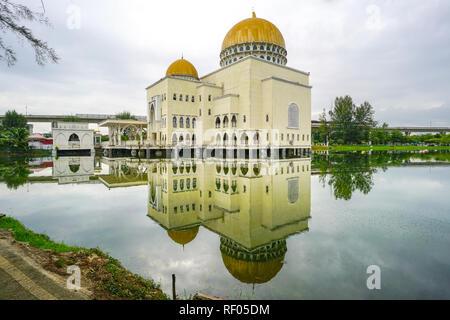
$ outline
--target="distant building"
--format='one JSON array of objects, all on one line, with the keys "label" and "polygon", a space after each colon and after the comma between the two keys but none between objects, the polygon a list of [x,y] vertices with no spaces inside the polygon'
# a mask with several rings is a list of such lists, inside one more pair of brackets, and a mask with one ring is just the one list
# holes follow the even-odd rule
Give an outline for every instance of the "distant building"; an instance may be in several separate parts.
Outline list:
[{"label": "distant building", "polygon": [[28,137],[28,146],[35,149],[46,150],[51,150],[53,147],[53,139],[51,138],[47,138],[39,134],[34,134]]},{"label": "distant building", "polygon": [[88,123],[74,122],[53,122],[52,124],[53,148],[54,153],[82,153],[89,154],[94,152],[94,130],[89,128]]}]

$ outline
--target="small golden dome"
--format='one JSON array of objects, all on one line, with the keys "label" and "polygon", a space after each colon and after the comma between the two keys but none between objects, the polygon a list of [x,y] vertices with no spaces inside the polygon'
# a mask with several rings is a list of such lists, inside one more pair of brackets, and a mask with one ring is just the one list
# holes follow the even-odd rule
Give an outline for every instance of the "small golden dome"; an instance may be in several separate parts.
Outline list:
[{"label": "small golden dome", "polygon": [[223,40],[222,49],[223,50],[228,47],[232,46],[239,43],[252,42],[264,42],[273,43],[285,48],[285,41],[279,29],[273,24],[265,19],[257,18],[253,11],[252,17],[241,21],[232,27]]},{"label": "small golden dome", "polygon": [[198,79],[198,74],[196,69],[193,65],[193,64],[186,60],[182,57],[181,59],[177,60],[171,64],[168,68],[166,72],[166,76],[172,75],[176,75],[191,76],[197,79]]},{"label": "small golden dome", "polygon": [[168,231],[168,234],[171,239],[177,243],[181,245],[184,245],[192,241],[196,236],[198,232],[199,228],[199,226],[190,229],[182,230],[174,230]]},{"label": "small golden dome", "polygon": [[265,283],[269,281],[276,276],[281,269],[283,265],[284,255],[277,259],[263,262],[249,261],[239,260],[222,253],[222,257],[224,265],[233,277],[240,281],[244,283],[255,284],[260,284]]}]

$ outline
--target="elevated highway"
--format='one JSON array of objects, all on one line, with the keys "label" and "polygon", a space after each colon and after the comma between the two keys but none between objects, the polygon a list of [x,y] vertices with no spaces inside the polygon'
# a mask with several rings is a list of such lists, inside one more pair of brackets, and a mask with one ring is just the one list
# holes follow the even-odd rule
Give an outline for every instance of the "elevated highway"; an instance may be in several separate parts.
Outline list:
[{"label": "elevated highway", "polygon": [[[28,122],[43,123],[47,122],[50,123],[54,121],[62,121],[68,117],[74,117],[79,118],[81,122],[94,123],[99,123],[108,119],[116,119],[116,115],[100,114],[86,114],[64,115],[34,115],[30,114],[25,116]],[[146,120],[146,116],[136,116],[136,120]],[[0,121],[4,119],[4,115],[0,115]]]}]

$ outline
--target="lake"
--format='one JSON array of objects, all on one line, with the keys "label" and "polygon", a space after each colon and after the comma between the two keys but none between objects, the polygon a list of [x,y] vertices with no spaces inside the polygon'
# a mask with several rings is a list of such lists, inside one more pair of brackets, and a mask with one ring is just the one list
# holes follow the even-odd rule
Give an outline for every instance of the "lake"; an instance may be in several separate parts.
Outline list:
[{"label": "lake", "polygon": [[[28,228],[38,233],[45,233],[55,240],[82,247],[98,247],[118,259],[131,271],[159,282],[166,293],[171,293],[171,274],[177,274],[177,294],[185,298],[197,292],[233,299],[450,299],[450,210],[449,206],[450,174],[450,152],[387,153],[314,154],[311,158],[275,160],[223,160],[213,159],[149,160],[133,158],[71,157],[29,159],[0,159],[0,211],[19,220]],[[377,265],[381,272],[381,289],[369,290],[366,284],[368,278],[367,267]]]}]

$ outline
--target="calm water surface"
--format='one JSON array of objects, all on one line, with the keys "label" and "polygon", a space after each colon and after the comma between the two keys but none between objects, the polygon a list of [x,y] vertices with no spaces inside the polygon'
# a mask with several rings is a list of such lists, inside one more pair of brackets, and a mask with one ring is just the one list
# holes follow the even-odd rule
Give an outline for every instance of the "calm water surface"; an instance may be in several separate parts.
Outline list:
[{"label": "calm water surface", "polygon": [[[48,234],[54,240],[85,247],[98,247],[116,257],[131,271],[160,282],[164,291],[170,293],[172,273],[177,274],[177,293],[183,297],[199,292],[230,298],[251,299],[342,299],[429,298],[450,299],[450,211],[449,207],[450,169],[450,153],[375,154],[360,154],[315,155],[313,159],[307,158],[276,161],[250,161],[186,160],[182,161],[96,158],[91,157],[0,161],[0,211],[18,219],[35,232]],[[381,290],[367,290],[368,265],[378,265],[381,269]]]}]

